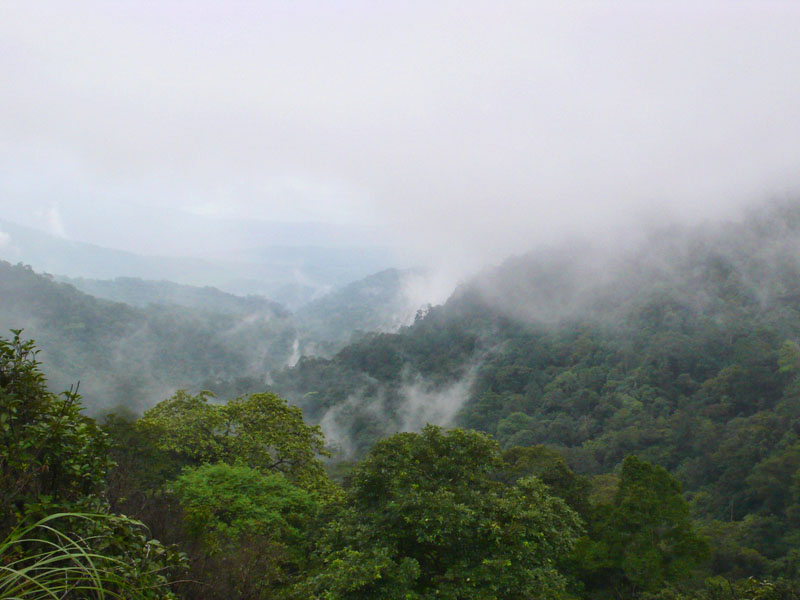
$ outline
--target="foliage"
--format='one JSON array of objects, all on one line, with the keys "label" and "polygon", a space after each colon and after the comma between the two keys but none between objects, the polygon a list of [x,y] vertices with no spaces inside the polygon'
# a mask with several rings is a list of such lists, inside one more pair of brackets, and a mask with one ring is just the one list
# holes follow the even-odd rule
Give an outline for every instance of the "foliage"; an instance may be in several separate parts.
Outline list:
[{"label": "foliage", "polygon": [[138,423],[140,429],[153,435],[158,448],[179,455],[190,464],[198,465],[207,462],[243,463],[265,474],[275,472],[284,474],[290,481],[305,489],[331,493],[332,487],[317,456],[326,455],[323,436],[319,427],[305,425],[301,410],[272,393],[260,393],[234,399],[224,404],[211,404],[212,395],[208,392],[191,395],[184,391],[178,391],[175,395],[147,411]]},{"label": "foliage", "polygon": [[283,475],[277,473],[268,475],[246,466],[233,466],[220,463],[214,465],[208,464],[195,468],[189,468],[171,485],[185,510],[185,517],[189,523],[191,534],[205,540],[210,550],[214,552],[221,550],[226,540],[234,540],[246,534],[261,535],[300,546],[302,539],[301,532],[307,522],[314,517],[318,509],[316,502],[310,494],[290,484]]},{"label": "foliage", "polygon": [[21,340],[19,331],[14,331],[12,340],[0,339],[0,533],[4,533],[25,518],[65,509],[80,503],[84,498],[100,492],[108,465],[106,437],[92,420],[80,414],[80,398],[74,390],[58,396],[48,391],[37,361],[34,342]]},{"label": "foliage", "polygon": [[[564,595],[565,585],[571,597],[665,600],[795,599],[800,579],[800,259],[800,208],[757,215],[740,224],[654,233],[642,246],[611,257],[556,250],[517,257],[460,287],[444,306],[436,307],[396,333],[366,333],[330,359],[309,356],[274,377],[275,389],[306,415],[271,394],[244,396],[230,403],[215,403],[210,394],[180,392],[148,413],[139,424],[112,418],[106,425],[116,464],[103,490],[105,439],[64,397],[48,395],[30,347],[27,356],[21,342],[6,342],[2,371],[27,384],[2,385],[7,445],[1,448],[6,531],[22,516],[44,515],[55,506],[102,506],[103,495],[119,510],[143,519],[162,540],[177,543],[191,555],[191,577],[201,582],[177,590],[186,600],[233,597],[355,598],[504,598]],[[98,304],[16,266],[0,284],[0,299],[12,319],[27,303],[46,310],[48,328],[70,351],[51,353],[57,370],[75,367],[90,385],[93,375],[114,370],[117,391],[135,407],[148,369],[159,379],[225,391],[263,389],[264,353],[246,353],[261,326],[237,335],[237,315],[205,315],[173,308],[139,311],[121,305]],[[468,392],[455,424],[483,432],[426,430],[421,434],[391,434],[406,427],[411,385],[433,392],[458,385]],[[348,491],[341,497],[322,471],[322,433],[307,424],[334,423],[362,461],[354,470],[335,464]],[[577,513],[585,522],[585,534],[573,548]],[[297,333],[286,328],[281,343],[286,351]],[[124,556],[123,542],[108,555]],[[131,369],[119,370],[119,352]]]},{"label": "foliage", "polygon": [[157,507],[165,484],[179,476],[185,464],[179,457],[158,447],[158,432],[137,426],[136,416],[128,415],[110,414],[103,420],[102,427],[111,442],[109,450],[109,457],[113,463],[107,474],[105,494],[114,512],[129,514],[153,524],[159,521],[159,517],[169,517],[164,513],[167,507],[163,505]]},{"label": "foliage", "polygon": [[[0,597],[30,600],[54,598],[63,599],[114,598],[137,600],[167,600],[176,598],[169,589],[168,576],[180,562],[180,557],[173,556],[168,549],[142,535],[143,524],[125,518],[105,514],[57,513],[44,518],[32,524],[15,528],[0,544]],[[109,547],[119,545],[121,538],[126,538],[124,556],[109,551]],[[82,531],[82,535],[70,533],[76,529]]]},{"label": "foliage", "polygon": [[611,504],[597,506],[591,521],[590,534],[579,542],[574,555],[581,578],[591,590],[601,591],[612,597],[621,593],[629,594],[634,597],[642,591],[654,592],[689,579],[707,554],[707,544],[695,533],[686,501],[682,497],[679,483],[663,468],[649,464],[631,456],[623,462],[619,486]]},{"label": "foliage", "polygon": [[587,518],[589,510],[588,495],[590,485],[586,477],[576,475],[568,465],[564,457],[556,451],[541,445],[526,447],[512,447],[502,453],[503,467],[501,473],[501,480],[508,484],[512,484],[525,477],[535,476],[545,484],[550,492],[564,501],[583,518]]},{"label": "foliage", "polygon": [[183,508],[190,538],[198,546],[193,555],[193,577],[211,582],[211,589],[204,590],[203,598],[229,597],[232,593],[241,598],[272,597],[284,585],[291,581],[303,569],[313,525],[320,510],[315,498],[307,492],[290,484],[283,475],[276,473],[266,475],[247,466],[235,466],[220,463],[188,469],[171,485]]},{"label": "foliage", "polygon": [[277,391],[304,408],[312,420],[333,419],[359,458],[381,437],[401,428],[409,382],[423,381],[434,389],[467,380],[470,391],[454,424],[494,435],[503,448],[546,446],[560,453],[576,474],[589,477],[615,472],[629,454],[663,467],[680,481],[698,525],[708,526],[711,546],[710,574],[736,579],[746,575],[794,578],[792,552],[800,543],[800,304],[800,206],[797,202],[753,212],[744,220],[715,227],[675,228],[646,232],[644,243],[615,253],[601,247],[552,249],[514,258],[460,286],[447,302],[398,334],[367,335],[329,359],[305,359],[274,378]]},{"label": "foliage", "polygon": [[94,421],[80,413],[80,396],[73,390],[58,396],[48,391],[37,361],[34,343],[22,341],[18,330],[10,341],[0,338],[0,434],[3,443],[0,449],[0,496],[2,512],[2,534],[7,537],[0,547],[0,576],[4,577],[4,597],[81,597],[85,594],[117,593],[121,597],[164,598],[172,597],[166,587],[169,576],[181,569],[182,558],[172,550],[149,538],[141,523],[108,514],[108,508],[103,496],[106,472],[109,466],[107,438]]},{"label": "foliage", "polygon": [[348,493],[348,505],[330,528],[321,550],[319,567],[304,589],[310,596],[324,598],[551,598],[559,596],[564,581],[555,566],[557,559],[571,548],[579,528],[577,516],[559,499],[552,497],[536,478],[521,479],[514,487],[499,483],[493,475],[501,465],[497,444],[479,433],[460,430],[445,431],[429,425],[419,434],[401,433],[379,442],[358,467]]},{"label": "foliage", "polygon": [[156,534],[179,545],[190,557],[190,578],[198,583],[182,585],[179,591],[185,599],[248,598],[272,597],[300,577],[309,551],[320,504],[334,501],[340,490],[329,479],[318,456],[326,455],[321,429],[305,425],[302,412],[271,393],[253,394],[224,403],[213,403],[209,392],[192,395],[182,390],[145,413],[133,426],[120,419],[110,419],[108,429],[130,444],[114,448],[120,464],[112,472],[113,489],[122,506],[131,507],[139,517],[157,525]]}]

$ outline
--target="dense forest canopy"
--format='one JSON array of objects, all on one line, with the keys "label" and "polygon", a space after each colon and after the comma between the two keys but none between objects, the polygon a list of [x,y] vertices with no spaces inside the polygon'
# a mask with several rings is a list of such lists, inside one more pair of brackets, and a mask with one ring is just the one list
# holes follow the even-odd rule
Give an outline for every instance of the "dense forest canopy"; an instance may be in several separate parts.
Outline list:
[{"label": "dense forest canopy", "polygon": [[759,575],[796,572],[798,529],[797,463],[800,357],[800,212],[793,204],[753,212],[742,222],[692,228],[671,228],[653,233],[640,245],[617,252],[601,252],[588,248],[557,249],[516,258],[460,287],[444,306],[433,308],[422,320],[398,334],[376,334],[348,347],[331,359],[304,359],[274,379],[276,389],[299,404],[357,456],[381,437],[408,425],[407,414],[422,389],[430,403],[457,404],[452,423],[492,434],[504,448],[544,444],[560,451],[575,471],[592,476],[615,471],[631,453],[668,469],[683,483],[695,517],[707,521],[710,533],[730,546],[716,549],[712,559],[719,572]]},{"label": "dense forest canopy", "polygon": [[0,0],[0,181],[0,600],[800,600],[800,2],[574,0],[421,2]]},{"label": "dense forest canopy", "polygon": [[[95,299],[20,266],[4,266],[4,319],[39,312],[44,318],[2,343],[3,535],[59,511],[99,514],[108,521],[85,521],[108,540],[109,573],[120,556],[140,566],[123,578],[146,597],[215,598],[702,598],[797,599],[800,567],[800,207],[781,205],[751,213],[743,222],[655,231],[641,243],[602,252],[590,246],[549,249],[512,259],[460,286],[445,304],[419,312],[414,323],[394,333],[364,333],[330,357],[302,356],[296,364],[234,386],[248,344],[295,340],[289,313],[276,313],[259,328],[226,339],[220,313],[163,305],[137,307]],[[118,368],[105,349],[144,329],[158,341],[148,363],[128,355],[129,366],[162,374],[179,373],[186,390],[170,391],[154,406],[136,395],[136,370],[131,371],[130,407],[145,409],[143,416],[110,415],[99,424],[81,413],[75,389],[58,397],[43,376],[70,361],[82,371],[81,389]],[[148,534],[162,541],[159,564],[141,562]],[[42,367],[26,337],[31,327],[44,348]],[[229,384],[209,392],[209,373]],[[361,288],[397,279],[388,273]]]}]

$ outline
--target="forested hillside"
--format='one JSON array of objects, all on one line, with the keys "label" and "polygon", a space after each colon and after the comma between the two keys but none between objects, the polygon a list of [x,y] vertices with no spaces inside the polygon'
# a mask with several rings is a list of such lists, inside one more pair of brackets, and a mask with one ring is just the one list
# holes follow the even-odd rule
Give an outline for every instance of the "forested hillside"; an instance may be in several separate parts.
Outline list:
[{"label": "forested hillside", "polygon": [[[446,304],[419,312],[414,324],[395,333],[366,333],[330,358],[307,357],[275,374],[272,383],[246,377],[244,347],[281,338],[283,357],[295,347],[296,331],[278,314],[254,323],[240,316],[158,304],[141,308],[95,299],[20,266],[3,265],[3,319],[39,314],[26,333],[38,337],[51,385],[74,372],[93,394],[116,393],[135,401],[139,377],[182,377],[190,391],[177,391],[133,421],[111,415],[102,427],[77,413],[77,396],[47,393],[30,346],[19,340],[3,341],[0,388],[5,427],[4,532],[53,511],[92,508],[110,520],[102,537],[141,527],[114,514],[132,515],[165,543],[157,573],[145,563],[124,577],[157,598],[516,598],[797,600],[800,575],[800,207],[783,205],[752,213],[739,223],[658,230],[625,247],[573,246],[533,252],[486,271],[455,291]],[[141,558],[145,537],[115,543],[102,555]],[[369,296],[370,279],[338,298]],[[152,583],[177,574],[189,570],[183,584]],[[199,390],[217,385],[228,401]],[[55,449],[65,444],[73,448],[67,457]]]},{"label": "forested hillside", "polygon": [[795,206],[781,206],[749,214],[743,222],[692,228],[672,228],[654,232],[640,245],[613,252],[597,248],[562,248],[515,258],[460,288],[448,302],[398,334],[374,334],[345,349],[329,360],[307,358],[275,380],[277,389],[302,406],[345,449],[360,454],[378,438],[419,423],[408,415],[452,415],[450,423],[490,433],[506,448],[544,444],[561,452],[579,474],[613,472],[630,453],[669,469],[683,484],[696,517],[702,519],[715,542],[714,569],[720,573],[795,573],[800,535],[800,437],[800,210]]},{"label": "forested hillside", "polygon": [[800,2],[535,1],[381,2],[264,1],[254,2],[0,0],[0,186],[0,600],[800,600]]},{"label": "forested hillside", "polygon": [[305,354],[327,356],[346,345],[354,335],[361,336],[370,332],[384,332],[395,331],[413,320],[414,315],[421,307],[407,292],[416,279],[425,277],[420,270],[388,269],[351,283],[301,307],[294,313],[303,343],[306,348]]},{"label": "forested hillside", "polygon": [[261,296],[236,296],[214,288],[122,277],[111,280],[78,279],[37,274],[30,267],[0,262],[0,332],[18,328],[41,343],[54,389],[60,389],[80,380],[87,406],[94,411],[123,407],[140,412],[180,388],[210,389],[224,398],[263,388],[273,372],[295,362],[304,354],[329,356],[344,346],[354,337],[371,330],[394,331],[418,309],[405,294],[407,280],[415,273],[388,270],[333,291],[293,314],[281,305]]},{"label": "forested hillside", "polygon": [[138,413],[179,388],[211,389],[225,397],[262,388],[270,370],[284,365],[291,354],[295,331],[288,314],[269,304],[252,312],[236,314],[168,304],[153,304],[144,308],[98,299],[78,291],[74,287],[35,273],[29,267],[0,262],[0,329],[24,329],[25,337],[37,339],[47,366],[47,374],[53,389],[63,389],[79,381],[88,408],[94,412],[123,407]]}]

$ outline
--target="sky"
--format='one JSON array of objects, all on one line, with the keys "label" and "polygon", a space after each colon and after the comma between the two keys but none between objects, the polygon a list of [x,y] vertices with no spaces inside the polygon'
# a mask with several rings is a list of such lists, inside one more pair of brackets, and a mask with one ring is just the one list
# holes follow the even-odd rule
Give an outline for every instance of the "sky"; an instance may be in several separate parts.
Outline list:
[{"label": "sky", "polygon": [[[278,242],[392,246],[401,260],[463,273],[574,234],[611,235],[643,220],[718,218],[762,199],[796,195],[800,179],[800,2],[707,2],[634,2],[354,1],[53,1],[3,0],[0,9],[0,216],[62,237],[145,253],[200,255]],[[279,236],[275,223],[314,223]]]}]

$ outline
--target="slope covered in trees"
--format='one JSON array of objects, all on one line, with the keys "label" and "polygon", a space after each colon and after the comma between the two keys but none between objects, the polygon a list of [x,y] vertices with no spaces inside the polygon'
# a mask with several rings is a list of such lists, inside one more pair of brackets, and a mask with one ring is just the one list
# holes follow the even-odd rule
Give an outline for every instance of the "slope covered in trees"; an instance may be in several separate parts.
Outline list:
[{"label": "slope covered in trees", "polygon": [[[449,301],[400,334],[374,334],[343,350],[330,360],[306,359],[276,379],[276,386],[340,439],[349,440],[358,454],[380,437],[402,428],[415,400],[413,392],[423,387],[430,402],[437,402],[440,394],[459,404],[452,423],[490,433],[505,448],[546,444],[562,453],[576,472],[595,475],[615,470],[630,453],[668,469],[682,482],[694,511],[716,543],[712,561],[716,574],[793,574],[797,568],[800,527],[798,502],[800,413],[800,210],[795,206],[780,206],[750,214],[742,222],[690,229],[671,228],[651,235],[641,244],[615,253],[589,248],[551,250],[513,259],[460,288]],[[446,396],[458,382],[466,382],[459,397]]]},{"label": "slope covered in trees", "polygon": [[26,336],[34,338],[40,343],[53,389],[63,389],[79,381],[88,407],[95,411],[123,406],[135,411],[142,411],[179,387],[210,389],[229,396],[262,387],[269,369],[283,366],[291,353],[295,330],[285,313],[276,314],[270,305],[266,311],[243,314],[222,313],[173,305],[151,305],[144,308],[98,299],[78,291],[73,287],[34,273],[29,267],[0,262],[0,326],[3,330],[24,328]]},{"label": "slope covered in trees", "polygon": [[[51,503],[50,482],[66,473],[55,499],[69,503],[102,498],[107,514],[122,512],[144,521],[154,536],[188,554],[189,583],[169,589],[183,598],[464,598],[797,599],[800,582],[800,258],[800,209],[779,206],[718,227],[664,230],[625,250],[557,249],[516,258],[462,286],[444,306],[434,308],[397,334],[368,334],[329,358],[306,358],[277,375],[271,387],[293,404],[265,391],[221,403],[205,393],[178,392],[132,422],[114,417],[105,422],[105,432],[53,398],[19,418],[13,410],[20,394],[12,385],[3,389],[4,420],[25,418],[32,426],[7,430],[34,438],[3,458],[4,473],[26,484],[27,501],[15,507],[6,502],[5,524],[24,523],[41,515],[39,496]],[[84,320],[96,337],[148,317],[144,310],[92,300],[91,315],[108,313],[107,321]],[[85,464],[92,472],[74,479],[61,465],[67,457],[50,451],[48,425],[65,415],[65,443],[76,444],[78,475]],[[59,301],[76,305],[64,314],[79,314],[84,297],[64,286]],[[42,294],[54,284],[22,267],[10,267],[18,278],[34,277]],[[340,460],[323,468],[320,456],[346,449],[357,463]],[[23,455],[44,433],[45,449],[30,460]],[[425,420],[462,427],[451,431],[424,426]],[[14,301],[35,305],[42,300],[33,293]],[[11,358],[21,345],[4,345]],[[323,429],[334,447],[325,449]],[[182,567],[170,558],[167,570]]]},{"label": "slope covered in trees", "polygon": [[95,297],[143,308],[153,304],[160,305],[175,305],[217,313],[246,315],[255,314],[276,317],[285,317],[290,314],[283,306],[276,302],[272,302],[262,296],[254,295],[243,297],[221,291],[213,287],[199,287],[180,284],[168,281],[153,281],[127,277],[118,277],[110,280],[77,278],[58,276],[57,280],[71,285],[81,291]]},{"label": "slope covered in trees", "polygon": [[[564,593],[569,580],[559,564],[573,547],[581,529],[579,517],[536,478],[500,481],[495,477],[504,466],[497,444],[481,433],[428,428],[421,434],[405,434],[384,440],[356,470],[346,490],[330,480],[323,467],[324,441],[319,428],[306,425],[299,409],[270,393],[249,394],[226,403],[213,403],[207,392],[194,396],[182,391],[156,405],[135,423],[111,415],[102,427],[79,412],[80,398],[71,391],[59,396],[47,391],[33,345],[18,338],[0,341],[0,476],[0,597],[77,599],[112,597],[146,600],[238,598],[431,598],[440,596],[470,598],[547,598]],[[145,537],[154,533],[170,545]],[[143,521],[116,516],[121,511]]]},{"label": "slope covered in trees", "polygon": [[36,274],[30,267],[0,262],[0,331],[19,328],[42,343],[54,389],[62,388],[81,379],[87,406],[95,411],[121,407],[141,412],[178,388],[208,389],[225,397],[262,389],[270,374],[308,353],[329,355],[368,329],[395,330],[411,310],[403,285],[409,274],[392,269],[336,290],[294,314],[278,304],[260,296],[237,296],[212,288],[130,278],[107,280],[73,279]]},{"label": "slope covered in trees", "polygon": [[320,428],[307,425],[299,409],[266,391],[217,404],[206,394],[176,393],[133,422],[110,415],[102,427],[78,412],[80,398],[70,391],[59,397],[47,391],[30,342],[0,340],[0,465],[4,483],[0,491],[0,595],[12,597],[175,599],[271,598],[336,600],[461,598],[478,600],[599,598],[697,600],[730,598],[797,600],[797,574],[772,572],[767,580],[748,563],[740,573],[720,572],[715,559],[721,551],[749,551],[730,539],[719,539],[707,523],[694,521],[678,481],[662,468],[629,455],[619,471],[590,478],[575,474],[557,451],[541,446],[502,448],[490,436],[474,431],[427,426],[419,433],[400,433],[377,442],[358,464],[348,465],[338,483],[329,478],[320,459],[326,454]]},{"label": "slope covered in trees", "polygon": [[347,345],[354,336],[362,336],[368,332],[395,331],[412,320],[415,313],[420,307],[407,291],[417,279],[424,278],[422,270],[409,270],[387,269],[337,289],[297,309],[295,313],[295,318],[303,345],[307,351],[303,354],[327,356]]}]

